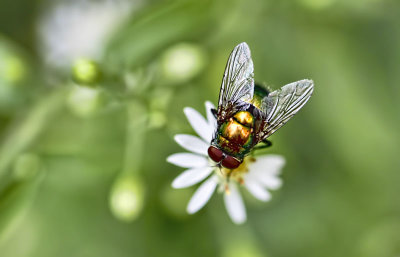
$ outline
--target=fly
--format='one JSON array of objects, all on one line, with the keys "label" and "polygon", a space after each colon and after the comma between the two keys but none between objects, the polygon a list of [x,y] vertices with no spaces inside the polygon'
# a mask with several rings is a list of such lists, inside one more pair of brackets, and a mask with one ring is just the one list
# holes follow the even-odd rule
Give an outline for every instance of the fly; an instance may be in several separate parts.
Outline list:
[{"label": "fly", "polygon": [[311,96],[314,88],[312,80],[302,80],[288,84],[277,90],[272,92],[261,86],[254,84],[253,71],[253,65],[250,50],[247,44],[243,42],[235,47],[228,60],[223,77],[219,95],[218,110],[212,110],[217,119],[217,128],[213,136],[208,152],[209,157],[219,165],[229,169],[236,169],[243,161],[244,157],[250,153],[259,143],[264,143],[267,147],[271,143],[266,139],[282,126],[301,109]]}]

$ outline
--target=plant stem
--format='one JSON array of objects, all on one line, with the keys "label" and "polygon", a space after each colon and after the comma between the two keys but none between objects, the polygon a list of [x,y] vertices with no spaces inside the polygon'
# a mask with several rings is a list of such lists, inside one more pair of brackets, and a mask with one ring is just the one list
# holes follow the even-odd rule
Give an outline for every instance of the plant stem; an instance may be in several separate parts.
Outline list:
[{"label": "plant stem", "polygon": [[132,100],[127,103],[127,129],[125,157],[123,173],[127,173],[134,174],[140,170],[141,164],[143,158],[143,154],[144,148],[148,118],[147,111],[144,105],[138,101]]},{"label": "plant stem", "polygon": [[39,100],[22,119],[15,122],[10,128],[8,133],[0,146],[0,177],[5,176],[8,169],[16,157],[30,146],[40,134],[45,126],[50,122],[55,115],[60,109],[64,102],[65,90],[59,89],[50,93]]}]

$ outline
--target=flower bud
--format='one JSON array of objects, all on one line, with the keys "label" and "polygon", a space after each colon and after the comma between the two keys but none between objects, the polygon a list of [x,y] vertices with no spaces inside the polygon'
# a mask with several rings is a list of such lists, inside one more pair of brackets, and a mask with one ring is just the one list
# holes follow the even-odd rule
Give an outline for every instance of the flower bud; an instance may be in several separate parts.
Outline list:
[{"label": "flower bud", "polygon": [[0,101],[3,102],[9,100],[6,98],[12,97],[12,92],[14,92],[15,88],[20,85],[26,80],[29,75],[28,72],[27,61],[22,51],[18,49],[18,47],[12,43],[0,37]]},{"label": "flower bud", "polygon": [[151,111],[149,117],[149,128],[154,129],[158,129],[163,127],[167,122],[167,118],[164,112],[156,110],[155,111]]},{"label": "flower bud", "polygon": [[88,59],[81,58],[76,60],[72,68],[72,70],[73,80],[77,83],[81,85],[88,86],[94,86],[100,81],[101,77],[101,72],[97,63],[93,61]]},{"label": "flower bud", "polygon": [[122,175],[121,177],[117,178],[111,190],[109,202],[110,208],[113,215],[118,219],[122,221],[129,222],[135,220],[140,214],[143,208],[144,202],[144,188],[142,180],[138,176],[128,175]]},{"label": "flower bud", "polygon": [[168,49],[163,55],[161,59],[162,73],[166,80],[172,82],[184,82],[191,79],[200,73],[204,67],[206,62],[206,54],[203,48],[197,45],[185,43],[180,43]]},{"label": "flower bud", "polygon": [[1,80],[7,85],[15,85],[19,82],[22,81],[25,76],[26,72],[26,69],[25,64],[22,59],[18,58],[20,57],[8,55],[0,58],[0,80]]},{"label": "flower bud", "polygon": [[252,237],[248,238],[249,237],[244,237],[240,239],[235,239],[230,242],[230,244],[225,244],[222,250],[222,256],[225,257],[240,257],[244,256],[249,257],[261,257],[266,255],[263,252],[258,246]]}]

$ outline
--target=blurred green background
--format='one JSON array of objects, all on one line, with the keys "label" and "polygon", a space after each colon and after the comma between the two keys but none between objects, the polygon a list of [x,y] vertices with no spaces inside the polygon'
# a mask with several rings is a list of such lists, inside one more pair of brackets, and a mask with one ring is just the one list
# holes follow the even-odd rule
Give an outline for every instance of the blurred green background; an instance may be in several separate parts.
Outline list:
[{"label": "blurred green background", "polygon": [[[400,162],[399,155],[400,103],[400,2],[391,0],[208,1],[143,1],[105,0],[99,1],[1,0],[0,9],[0,257],[93,256],[244,256],[248,257],[327,256],[400,257]],[[195,188],[172,190],[169,183],[183,170],[165,162],[166,156],[183,150],[172,140],[176,133],[194,133],[183,114],[183,107],[190,106],[204,113],[204,101],[209,100],[216,104],[222,75],[228,55],[235,45],[245,40],[252,50],[256,80],[276,88],[293,81],[308,78],[315,80],[314,96],[298,115],[271,138],[275,145],[264,152],[284,155],[287,160],[282,176],[284,183],[268,204],[260,203],[245,194],[248,222],[240,226],[233,225],[224,209],[221,195],[216,194],[202,211],[192,216],[185,214],[186,205]]]}]

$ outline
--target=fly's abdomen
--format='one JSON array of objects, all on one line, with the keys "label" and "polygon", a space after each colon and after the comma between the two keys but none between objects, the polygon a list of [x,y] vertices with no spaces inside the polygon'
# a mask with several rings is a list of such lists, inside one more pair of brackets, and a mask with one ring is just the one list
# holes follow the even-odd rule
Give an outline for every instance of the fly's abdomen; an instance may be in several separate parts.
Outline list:
[{"label": "fly's abdomen", "polygon": [[249,147],[252,144],[253,136],[254,118],[249,111],[239,111],[232,117],[227,121],[221,125],[218,132],[218,136],[217,140],[219,144],[226,152],[236,154],[242,154],[246,152]]}]

